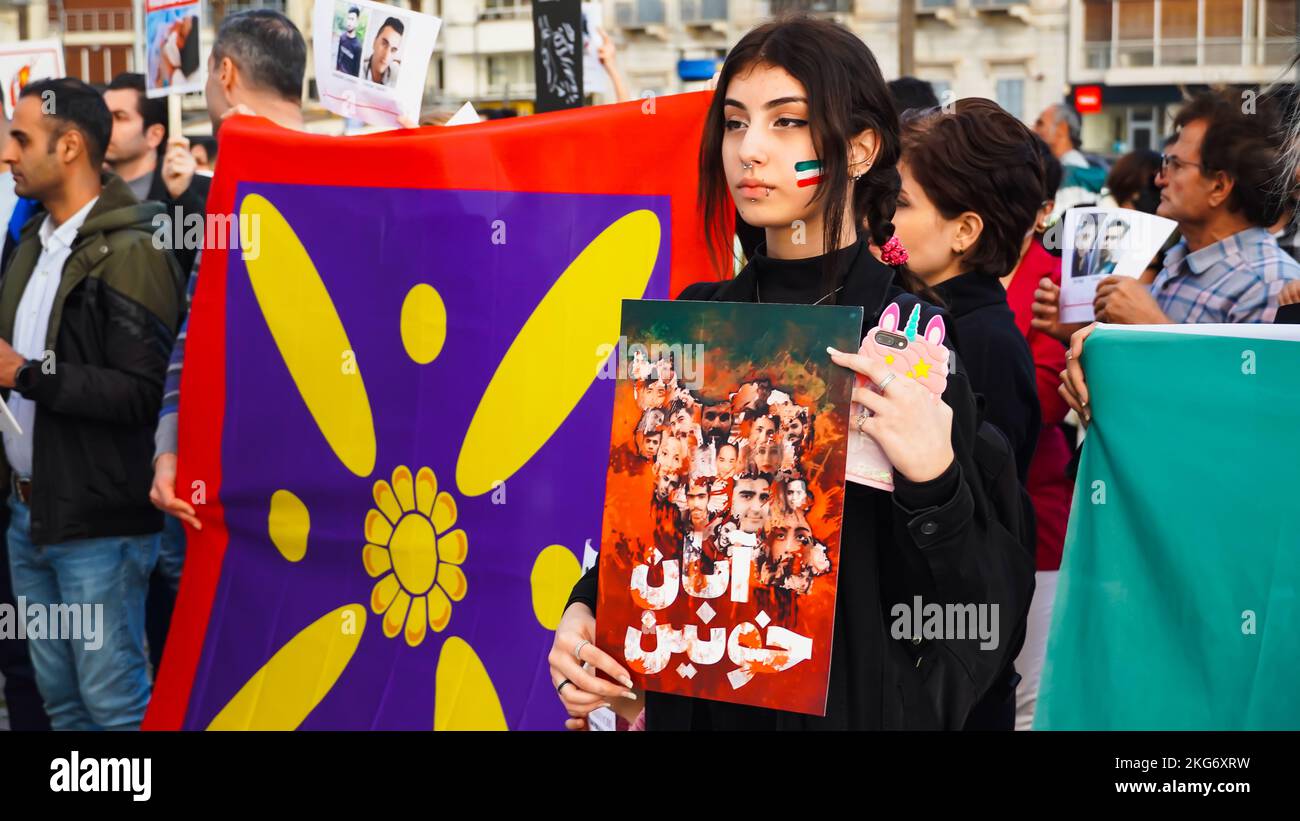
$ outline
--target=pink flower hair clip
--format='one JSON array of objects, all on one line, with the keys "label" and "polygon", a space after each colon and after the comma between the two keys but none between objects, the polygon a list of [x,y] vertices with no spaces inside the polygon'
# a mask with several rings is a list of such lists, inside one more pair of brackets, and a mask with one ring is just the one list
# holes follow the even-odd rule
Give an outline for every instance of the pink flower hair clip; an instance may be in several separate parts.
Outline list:
[{"label": "pink flower hair clip", "polygon": [[898,266],[906,264],[908,260],[908,252],[903,246],[897,235],[893,235],[882,247],[882,253],[881,258],[884,263],[891,266]]}]

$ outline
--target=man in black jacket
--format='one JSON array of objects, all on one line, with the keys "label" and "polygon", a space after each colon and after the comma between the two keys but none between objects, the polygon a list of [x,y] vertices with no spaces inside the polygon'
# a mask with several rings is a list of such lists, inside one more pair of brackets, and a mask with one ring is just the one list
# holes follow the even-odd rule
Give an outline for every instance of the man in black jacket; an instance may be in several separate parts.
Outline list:
[{"label": "man in black jacket", "polygon": [[14,594],[25,602],[28,622],[44,615],[42,635],[27,631],[37,682],[54,729],[138,728],[150,695],[142,627],[145,589],[156,555],[161,516],[148,502],[153,432],[170,345],[179,321],[183,287],[174,257],[153,247],[153,219],[164,208],[158,203],[140,204],[117,176],[100,174],[112,121],[101,95],[77,79],[38,81],[23,89],[0,161],[12,164],[18,194],[39,200],[47,212],[27,222],[0,288],[0,387],[21,430],[5,423],[0,479],[9,491],[10,524],[8,538]]},{"label": "man in black jacket", "polygon": [[167,133],[167,106],[165,98],[149,99],[146,95],[144,75],[136,73],[124,73],[115,77],[104,92],[104,100],[112,116],[112,135],[105,153],[105,165],[126,182],[137,200],[162,202],[166,209],[168,231],[165,235],[172,240],[171,250],[183,272],[189,273],[193,266],[199,248],[186,248],[175,239],[186,237],[187,221],[193,224],[192,214],[203,220],[211,179],[195,172],[197,164],[184,137]]}]

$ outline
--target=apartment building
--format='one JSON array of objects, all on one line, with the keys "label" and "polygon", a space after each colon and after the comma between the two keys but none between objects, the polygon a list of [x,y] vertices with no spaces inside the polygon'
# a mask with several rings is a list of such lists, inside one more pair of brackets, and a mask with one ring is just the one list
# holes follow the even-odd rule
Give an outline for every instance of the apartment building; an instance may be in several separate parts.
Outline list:
[{"label": "apartment building", "polygon": [[1186,90],[1224,84],[1259,86],[1290,79],[1285,70],[1296,50],[1296,0],[1070,0],[1069,78],[1073,89],[1085,88],[1090,96],[1100,95],[1101,110],[1083,117],[1084,150],[1115,154],[1135,148],[1159,149]]}]

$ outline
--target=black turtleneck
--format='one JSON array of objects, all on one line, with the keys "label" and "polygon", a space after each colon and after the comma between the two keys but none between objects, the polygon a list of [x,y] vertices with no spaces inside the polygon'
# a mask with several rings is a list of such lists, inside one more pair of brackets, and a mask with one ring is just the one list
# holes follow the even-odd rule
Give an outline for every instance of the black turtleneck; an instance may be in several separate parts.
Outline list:
[{"label": "black turtleneck", "polygon": [[[981,648],[978,640],[939,640],[898,638],[893,631],[893,606],[901,602],[911,607],[919,595],[929,602],[999,602],[1001,635],[1014,635],[1016,615],[1026,611],[1032,586],[1032,557],[1010,534],[976,513],[976,499],[983,498],[973,454],[977,421],[976,402],[964,373],[952,374],[943,397],[953,411],[953,447],[957,459],[946,473],[928,482],[914,483],[896,475],[894,493],[848,482],[845,492],[840,540],[837,598],[824,716],[807,715],[651,691],[646,693],[646,726],[650,730],[907,729],[959,729],[976,703],[1019,650],[1019,644],[1004,641],[995,653]],[[842,282],[845,288],[822,304],[863,306],[866,328],[874,327],[888,302],[898,303],[902,317],[919,305],[921,326],[942,312],[905,292],[894,282],[894,273],[859,242],[835,253],[835,285],[826,285],[826,257],[779,261],[766,256],[761,245],[739,276],[722,281],[692,283],[677,297],[683,300],[812,304]],[[580,602],[597,613],[599,571],[594,567],[575,585],[569,603]]]},{"label": "black turtleneck", "polygon": [[953,337],[957,351],[967,368],[972,389],[984,397],[986,419],[1006,433],[1014,449],[1020,480],[1024,483],[1038,438],[1041,414],[1033,359],[1027,343],[1015,324],[1015,317],[1006,300],[1006,293],[997,276],[970,271],[934,286],[956,324],[958,333]]},{"label": "black turtleneck", "polygon": [[[778,259],[766,256],[766,242],[759,244],[749,262],[749,266],[756,276],[758,297],[762,303],[813,304],[826,297],[822,304],[837,304],[839,294],[827,295],[844,283],[865,243],[857,242],[826,255],[799,259]],[[832,285],[827,285],[828,256],[835,272]]]}]

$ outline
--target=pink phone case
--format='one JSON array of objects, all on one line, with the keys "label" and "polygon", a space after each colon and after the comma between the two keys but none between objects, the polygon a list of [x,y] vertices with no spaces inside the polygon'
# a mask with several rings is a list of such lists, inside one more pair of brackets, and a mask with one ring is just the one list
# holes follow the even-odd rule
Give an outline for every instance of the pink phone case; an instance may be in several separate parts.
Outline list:
[{"label": "pink phone case", "polygon": [[[899,331],[901,309],[897,303],[891,303],[881,315],[878,326],[868,331],[858,353],[882,364],[900,377],[912,379],[930,390],[935,402],[941,401],[941,396],[946,387],[950,351],[943,345],[946,329],[941,317],[935,316],[928,323],[923,335],[917,335],[921,306],[914,306],[904,329]],[[856,430],[856,421],[865,410],[855,402],[851,406],[846,473],[847,480],[889,491],[893,490],[893,466],[877,443],[870,437]],[[883,330],[906,337],[907,348],[900,350],[877,342],[874,337],[877,330]],[[860,374],[857,378],[857,387],[867,386],[870,382]],[[879,391],[875,385],[871,385],[872,390]]]}]

